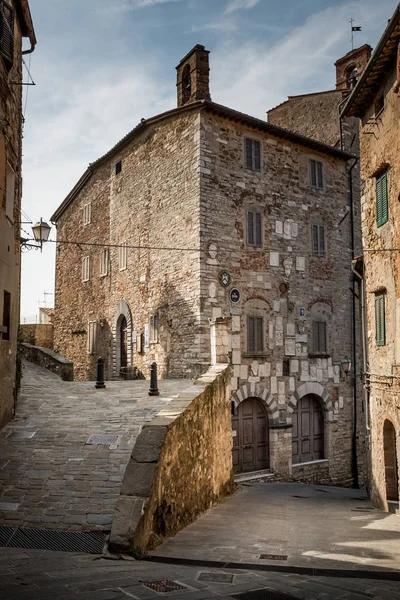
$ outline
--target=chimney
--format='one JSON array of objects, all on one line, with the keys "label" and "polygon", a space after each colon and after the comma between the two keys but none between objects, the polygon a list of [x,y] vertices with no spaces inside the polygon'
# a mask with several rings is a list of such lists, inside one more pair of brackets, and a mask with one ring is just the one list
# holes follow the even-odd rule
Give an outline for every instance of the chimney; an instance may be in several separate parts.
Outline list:
[{"label": "chimney", "polygon": [[177,67],[177,105],[180,107],[186,104],[200,100],[211,100],[209,86],[209,51],[205,50],[205,47],[201,45],[196,45],[181,61]]}]

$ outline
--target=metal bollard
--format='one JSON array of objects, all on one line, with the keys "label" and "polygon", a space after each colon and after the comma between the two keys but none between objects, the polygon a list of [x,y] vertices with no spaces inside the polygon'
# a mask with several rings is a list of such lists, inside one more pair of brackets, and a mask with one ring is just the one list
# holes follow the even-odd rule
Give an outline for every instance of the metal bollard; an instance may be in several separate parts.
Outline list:
[{"label": "metal bollard", "polygon": [[100,356],[97,361],[97,379],[95,384],[95,388],[98,389],[102,389],[106,387],[105,385],[104,378],[104,361]]},{"label": "metal bollard", "polygon": [[149,393],[148,391],[149,396],[157,396],[159,395],[159,391],[157,385],[157,366],[156,362],[153,362],[150,366],[150,384]]}]

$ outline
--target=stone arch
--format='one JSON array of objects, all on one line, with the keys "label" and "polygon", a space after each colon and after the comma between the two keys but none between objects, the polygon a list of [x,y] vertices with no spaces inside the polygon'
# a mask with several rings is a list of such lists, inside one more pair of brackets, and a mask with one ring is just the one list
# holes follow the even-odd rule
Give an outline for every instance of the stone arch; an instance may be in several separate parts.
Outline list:
[{"label": "stone arch", "polygon": [[279,412],[277,403],[273,398],[269,390],[259,383],[247,382],[232,394],[231,399],[234,403],[236,409],[239,405],[239,404],[248,398],[257,398],[262,402],[266,409],[270,426],[279,422]]},{"label": "stone arch", "polygon": [[[299,400],[303,397],[310,394],[317,396],[321,402],[324,414],[325,420],[332,422],[334,419],[334,409],[332,400],[329,395],[329,394],[321,384],[316,382],[307,382],[302,384],[291,397],[288,403],[287,411],[288,415],[292,414]],[[291,415],[288,420],[291,422]]]},{"label": "stone arch", "polygon": [[113,373],[114,377],[119,375],[120,359],[121,361],[120,352],[120,324],[123,317],[125,317],[127,325],[127,336],[128,340],[127,349],[127,366],[132,366],[132,315],[128,302],[123,298],[122,298],[114,315],[112,332],[113,340],[112,357]]}]

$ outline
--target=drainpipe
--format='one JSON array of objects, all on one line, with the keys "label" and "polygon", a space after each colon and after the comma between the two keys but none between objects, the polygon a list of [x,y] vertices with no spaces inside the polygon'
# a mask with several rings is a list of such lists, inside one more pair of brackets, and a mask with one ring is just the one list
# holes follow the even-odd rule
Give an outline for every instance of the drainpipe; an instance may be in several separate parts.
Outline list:
[{"label": "drainpipe", "polygon": [[[354,371],[353,378],[353,422],[352,445],[352,472],[354,484],[354,487],[359,488],[358,476],[357,455],[357,379],[356,375],[357,353],[357,339],[356,316],[356,305],[355,284],[355,280],[353,277],[352,286],[352,317],[353,358]],[[351,227],[351,245],[352,261],[354,258],[355,253],[354,242],[354,204],[353,195],[352,172],[358,161],[356,157],[353,164],[349,170],[350,211]]]}]

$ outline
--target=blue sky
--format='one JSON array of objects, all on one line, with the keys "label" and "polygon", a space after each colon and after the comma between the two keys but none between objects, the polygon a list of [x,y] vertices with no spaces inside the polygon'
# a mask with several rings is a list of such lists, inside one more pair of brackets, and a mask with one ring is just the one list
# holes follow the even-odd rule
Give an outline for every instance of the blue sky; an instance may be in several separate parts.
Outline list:
[{"label": "blue sky", "polygon": [[[25,57],[37,86],[24,88],[25,117],[23,174],[24,178],[23,209],[32,220],[48,219],[87,167],[141,120],[176,106],[175,65],[198,42],[210,50],[212,100],[264,119],[267,110],[292,95],[335,88],[334,61],[351,49],[349,20],[353,18],[363,31],[356,34],[356,46],[368,43],[374,47],[398,3],[393,0],[357,0],[348,1],[320,0],[50,0],[29,0],[38,43],[34,54]],[[44,292],[54,292],[54,244],[48,244],[41,253],[32,250],[23,254],[21,316],[24,322],[35,322],[39,303],[43,306]],[[46,295],[47,305],[51,305],[53,297]]]}]

